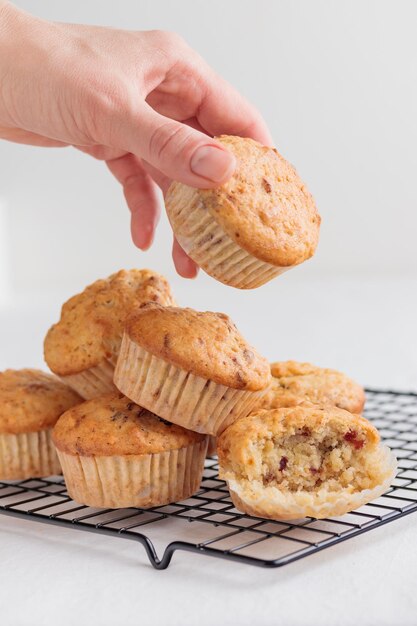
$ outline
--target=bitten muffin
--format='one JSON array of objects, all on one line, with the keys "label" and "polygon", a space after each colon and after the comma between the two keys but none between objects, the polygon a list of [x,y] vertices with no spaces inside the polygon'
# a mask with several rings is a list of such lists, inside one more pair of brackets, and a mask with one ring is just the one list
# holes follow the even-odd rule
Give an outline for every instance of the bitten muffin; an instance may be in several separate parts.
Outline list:
[{"label": "bitten muffin", "polygon": [[362,417],[334,407],[300,407],[270,410],[261,410],[234,423],[218,438],[219,476],[227,481],[232,499],[237,508],[249,514],[278,520],[302,518],[308,516],[320,518],[344,514],[376,498],[387,490],[395,474],[396,464],[395,458],[389,448],[381,445],[379,434],[373,425]]},{"label": "bitten muffin", "polygon": [[128,397],[161,417],[197,432],[216,435],[238,418],[248,414],[259,404],[270,382],[269,364],[244,339],[228,316],[222,313],[200,312],[187,308],[164,307],[149,302],[132,314],[127,321],[114,379],[116,387]]},{"label": "bitten muffin", "polygon": [[60,465],[51,438],[51,430],[62,413],[82,401],[78,394],[54,376],[38,370],[30,369],[14,370],[8,369],[0,373],[0,480],[14,480],[53,475],[61,473]]},{"label": "bitten muffin", "polygon": [[365,401],[364,389],[358,384],[344,374],[332,369],[321,368],[309,363],[301,363],[294,361],[276,362],[271,364],[272,379],[269,390],[264,399],[263,408],[271,409],[294,406],[301,403],[311,403],[317,405],[330,405],[347,410],[353,413],[361,413],[364,407]]},{"label": "bitten muffin", "polygon": [[207,438],[165,421],[120,394],[110,394],[86,402],[64,413],[53,430],[53,438],[62,467],[69,496],[79,503],[95,507],[115,508],[132,507],[148,508],[187,498],[199,489],[202,475],[207,445]]},{"label": "bitten muffin", "polygon": [[167,212],[177,240],[192,259],[210,275],[225,284],[242,289],[257,288],[280,274],[310,258],[315,252],[319,236],[320,218],[313,199],[295,170],[274,148],[266,147],[249,138],[222,135],[216,139],[236,156],[237,167],[230,180],[215,189],[196,189],[174,181],[169,188],[165,200]]},{"label": "bitten muffin", "polygon": [[46,336],[44,346],[45,359],[50,369],[80,394],[85,400],[111,392],[117,391],[113,383],[113,376],[122,338],[125,319],[135,307],[149,301],[157,302],[163,305],[175,304],[169,284],[164,277],[150,270],[141,270],[133,269],[120,271],[105,279],[98,280],[89,286],[81,293],[73,297],[63,305],[59,322],[51,327]]}]

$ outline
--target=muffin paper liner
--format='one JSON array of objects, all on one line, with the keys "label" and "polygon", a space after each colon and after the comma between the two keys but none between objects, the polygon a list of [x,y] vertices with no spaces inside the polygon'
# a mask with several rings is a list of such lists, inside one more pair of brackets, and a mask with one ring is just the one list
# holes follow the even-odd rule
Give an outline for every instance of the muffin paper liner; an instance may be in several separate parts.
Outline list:
[{"label": "muffin paper liner", "polygon": [[207,439],[180,449],[166,451],[153,454],[109,456],[85,456],[68,454],[57,449],[69,495],[78,503],[100,508],[150,507],[159,506],[188,498],[196,492],[200,487],[207,447]]},{"label": "muffin paper liner", "polygon": [[136,403],[163,418],[193,431],[217,436],[228,426],[241,417],[248,415],[254,407],[258,405],[267,389],[255,392],[233,389],[194,375],[151,354],[133,342],[125,332],[122,342],[120,353],[115,372],[114,383],[121,392]]},{"label": "muffin paper liner", "polygon": [[180,189],[174,188],[170,190],[167,205],[167,212],[176,237],[181,246],[190,257],[207,273],[221,282],[240,289],[252,289],[262,285],[294,266],[276,266],[263,261],[257,258],[243,249],[226,233],[208,210],[204,208],[198,192],[192,189],[181,187]]},{"label": "muffin paper liner", "polygon": [[208,438],[207,457],[213,456],[217,454],[217,437],[213,436],[210,435]]},{"label": "muffin paper liner", "polygon": [[109,359],[106,359],[96,366],[75,374],[59,377],[63,382],[67,384],[79,394],[83,399],[88,400],[108,393],[117,392],[113,382],[114,368],[114,362]]},{"label": "muffin paper liner", "polygon": [[233,503],[237,509],[247,514],[259,517],[277,520],[292,520],[311,516],[318,519],[341,515],[358,508],[379,497],[387,491],[396,474],[397,462],[395,456],[387,446],[380,446],[378,463],[381,467],[381,482],[371,489],[367,489],[350,494],[347,489],[336,492],[323,492],[314,493],[303,491],[290,493],[280,490],[276,487],[265,487],[258,481],[239,481],[233,478],[225,477]]},{"label": "muffin paper liner", "polygon": [[0,434],[0,480],[15,480],[61,474],[61,467],[51,437],[52,429],[45,429],[37,432],[13,434],[6,433]]}]

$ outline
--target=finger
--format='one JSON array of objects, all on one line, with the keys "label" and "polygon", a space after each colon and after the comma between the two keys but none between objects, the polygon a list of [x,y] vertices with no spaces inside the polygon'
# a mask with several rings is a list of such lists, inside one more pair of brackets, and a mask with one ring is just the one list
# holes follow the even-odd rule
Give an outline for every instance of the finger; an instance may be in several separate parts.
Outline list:
[{"label": "finger", "polygon": [[[195,263],[186,253],[181,247],[174,235],[172,256],[173,256],[174,263],[178,273],[185,278],[193,278],[197,276],[199,269]],[[143,162],[143,166],[162,191],[164,197],[172,181],[146,162]]]},{"label": "finger", "polygon": [[204,188],[215,187],[227,181],[232,175],[236,165],[236,161],[234,155],[213,139],[183,123],[162,116],[145,103],[140,110],[140,118],[135,120],[127,120],[119,126],[120,137],[124,147],[149,163],[167,177],[195,187]]},{"label": "finger", "polygon": [[[246,100],[237,90],[221,77],[215,73],[205,61],[197,56],[197,62],[187,59],[185,62],[189,70],[195,79],[193,89],[186,89],[186,84],[181,84],[174,90],[163,83],[147,96],[147,102],[162,115],[178,120],[189,118],[185,123],[190,123],[191,119],[197,117],[198,128],[212,136],[228,134],[252,138],[265,145],[272,145],[273,141],[266,124],[262,117],[255,107]],[[195,122],[190,124],[197,127]]]},{"label": "finger", "polygon": [[[158,170],[150,164],[143,160],[142,159],[142,164],[144,168],[151,176],[163,193],[164,197],[172,180],[168,177],[163,174]],[[195,117],[183,121],[183,123],[188,125],[193,128],[201,132],[206,133]]]},{"label": "finger", "polygon": [[195,117],[192,117],[187,119],[181,120],[184,124],[185,124],[196,130],[200,131],[201,133],[208,134]]},{"label": "finger", "polygon": [[205,130],[212,135],[231,134],[254,139],[265,145],[273,145],[273,141],[265,121],[255,107],[246,100],[239,92],[207,66],[206,71],[206,89],[197,112],[197,120]]},{"label": "finger", "polygon": [[[186,278],[194,278],[197,276],[199,269],[195,263],[186,253],[181,247],[174,235],[172,255],[177,272],[182,276]],[[165,196],[166,193],[172,181],[167,177],[147,163],[143,161],[143,167],[157,184]]]},{"label": "finger", "polygon": [[161,190],[164,197],[169,187],[172,182],[172,180],[163,174],[161,172],[145,161],[142,161],[142,165],[145,170],[151,177]]},{"label": "finger", "polygon": [[181,247],[177,240],[174,237],[173,244],[172,255],[174,263],[176,270],[180,276],[191,279],[196,277],[198,273],[198,266],[192,260],[185,252]]},{"label": "finger", "polygon": [[[197,265],[192,260],[181,247],[174,236],[172,254],[177,273],[186,278],[194,278],[197,276],[199,269]],[[165,196],[167,190],[172,181],[146,162],[142,162],[143,167],[157,184]]]},{"label": "finger", "polygon": [[140,249],[145,250],[149,248],[152,244],[156,227],[159,220],[160,212],[160,208],[156,191],[155,186],[150,176],[144,169],[138,159],[131,154],[127,154],[119,158],[107,161],[107,165],[115,177],[122,185],[125,198],[131,213],[131,231],[134,244]]}]

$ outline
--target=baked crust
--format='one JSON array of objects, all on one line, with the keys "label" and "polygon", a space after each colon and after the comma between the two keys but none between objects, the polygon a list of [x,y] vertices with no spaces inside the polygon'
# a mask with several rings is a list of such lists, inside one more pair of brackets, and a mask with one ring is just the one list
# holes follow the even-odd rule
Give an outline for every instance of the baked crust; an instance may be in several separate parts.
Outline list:
[{"label": "baked crust", "polygon": [[[233,136],[222,135],[216,139],[233,153],[237,160],[237,167],[231,179],[221,186],[214,189],[202,189],[198,191],[203,207],[209,211],[235,243],[252,255],[264,262],[283,267],[296,265],[310,258],[314,253],[318,242],[320,219],[314,200],[295,170],[274,148],[266,147],[251,139]],[[187,187],[174,181],[166,194],[166,203],[169,211],[170,198]]]},{"label": "baked crust", "polygon": [[269,363],[247,343],[229,317],[223,313],[201,312],[188,308],[164,307],[150,302],[134,312],[126,322],[126,332],[129,339],[153,355],[195,375],[233,389],[256,391],[264,389],[270,382]]},{"label": "baked crust", "polygon": [[331,405],[355,413],[361,413],[365,403],[365,394],[362,387],[344,374],[332,369],[318,367],[309,363],[302,363],[293,361],[271,363],[272,379],[269,390],[263,402],[263,407],[272,409],[283,407],[294,406],[303,402],[308,402],[318,405]]},{"label": "baked crust", "polygon": [[51,327],[46,336],[44,344],[45,360],[52,371],[61,377],[79,373],[87,369],[97,366],[105,360],[115,363],[119,351],[125,320],[134,307],[149,301],[153,301],[165,305],[175,304],[167,279],[157,273],[147,269],[141,270],[134,269],[130,270],[122,270],[104,279],[97,280],[82,292],[74,296],[63,305],[59,322]]},{"label": "baked crust", "polygon": [[54,376],[39,370],[31,369],[12,370],[8,369],[0,373],[0,434],[14,434],[31,433],[50,428],[55,424],[61,414],[68,409],[82,402],[82,398],[74,391]]},{"label": "baked crust", "polygon": [[52,434],[53,441],[58,450],[68,454],[86,456],[107,456],[151,454],[180,449],[195,443],[205,441],[205,436],[185,429],[162,419],[136,404],[121,394],[109,394],[86,402],[64,413],[57,423]]},{"label": "baked crust", "polygon": [[218,457],[224,472],[231,471],[235,472],[238,467],[240,472],[250,478],[250,473],[254,463],[250,463],[252,452],[252,441],[257,440],[287,437],[306,427],[312,431],[324,428],[331,423],[333,428],[348,432],[356,433],[357,438],[363,437],[369,445],[377,445],[380,440],[379,433],[371,423],[360,415],[352,414],[345,410],[334,407],[301,406],[275,409],[261,409],[244,418],[240,419],[230,426],[218,437],[217,444]]}]

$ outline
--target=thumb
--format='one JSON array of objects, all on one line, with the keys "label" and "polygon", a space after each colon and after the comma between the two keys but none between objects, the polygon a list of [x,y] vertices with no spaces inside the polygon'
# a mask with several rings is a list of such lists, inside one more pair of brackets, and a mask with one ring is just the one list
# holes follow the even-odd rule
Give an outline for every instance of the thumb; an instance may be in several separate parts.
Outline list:
[{"label": "thumb", "polygon": [[122,132],[124,136],[122,139],[125,149],[140,157],[169,178],[191,186],[202,188],[210,188],[215,187],[225,182],[231,177],[236,166],[236,161],[234,155],[213,139],[183,123],[163,116],[152,109],[149,105],[144,105],[139,112],[139,118],[132,123],[124,123]]}]

